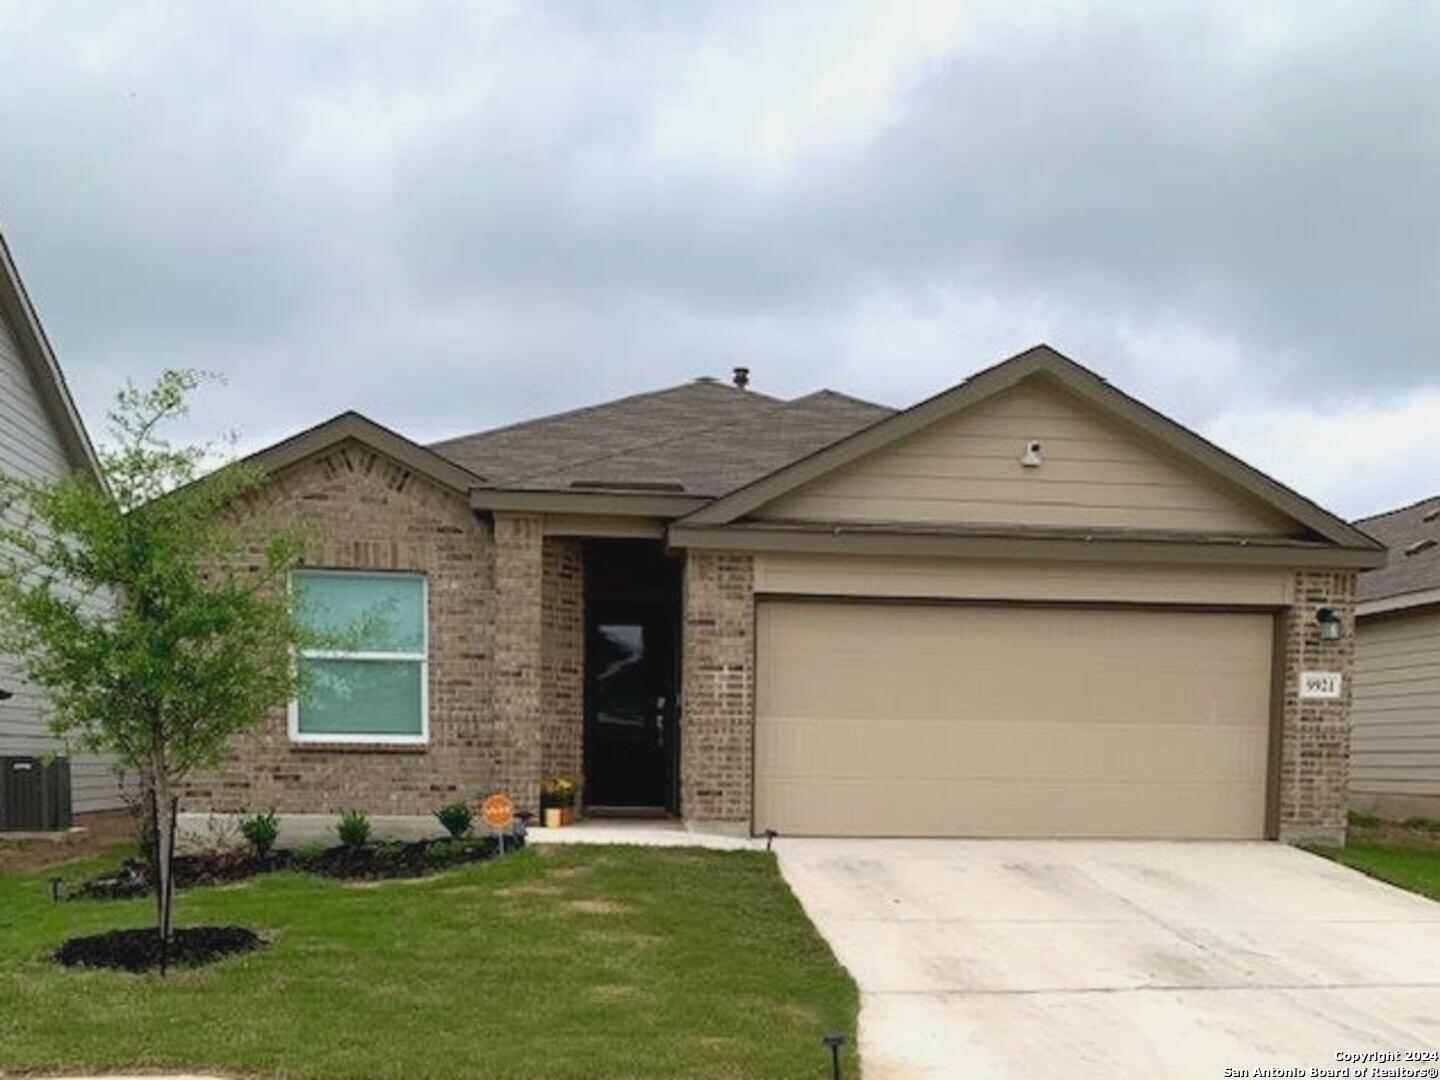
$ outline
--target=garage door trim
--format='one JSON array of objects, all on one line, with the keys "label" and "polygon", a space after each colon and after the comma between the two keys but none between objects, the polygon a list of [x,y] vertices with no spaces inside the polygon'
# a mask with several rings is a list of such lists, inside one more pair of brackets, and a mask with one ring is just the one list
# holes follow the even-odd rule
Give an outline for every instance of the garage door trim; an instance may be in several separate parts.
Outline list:
[{"label": "garage door trim", "polygon": [[1286,658],[1286,607],[1274,605],[1168,602],[970,598],[826,593],[821,594],[759,591],[754,593],[751,630],[752,710],[750,730],[750,834],[757,835],[759,786],[757,771],[757,748],[759,717],[759,622],[761,607],[768,602],[807,604],[970,607],[997,608],[1082,609],[1270,615],[1272,626],[1271,667],[1263,832],[1266,840],[1280,839],[1280,776],[1283,765]]}]

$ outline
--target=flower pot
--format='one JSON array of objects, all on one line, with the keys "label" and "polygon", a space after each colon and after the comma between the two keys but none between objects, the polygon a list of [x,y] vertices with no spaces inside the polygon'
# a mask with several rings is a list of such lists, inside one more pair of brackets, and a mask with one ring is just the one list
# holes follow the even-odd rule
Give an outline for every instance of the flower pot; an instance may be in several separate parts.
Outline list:
[{"label": "flower pot", "polygon": [[545,828],[556,828],[561,827],[561,809],[557,807],[546,807],[543,811],[543,824]]}]

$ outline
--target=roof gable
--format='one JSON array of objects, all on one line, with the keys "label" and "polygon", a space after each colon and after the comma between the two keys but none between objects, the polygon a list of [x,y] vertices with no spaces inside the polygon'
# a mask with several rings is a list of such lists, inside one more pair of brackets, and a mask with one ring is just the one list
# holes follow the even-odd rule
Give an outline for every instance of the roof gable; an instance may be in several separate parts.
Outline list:
[{"label": "roof gable", "polygon": [[959,385],[774,472],[693,513],[679,523],[681,527],[722,526],[754,514],[817,481],[945,421],[975,409],[1025,381],[1042,377],[1133,438],[1162,448],[1191,471],[1230,491],[1273,521],[1287,517],[1329,543],[1344,547],[1378,550],[1379,544],[1357,529],[1192,432],[1111,386],[1103,379],[1048,346],[1040,345],[975,375]]},{"label": "roof gable", "polygon": [[[1139,436],[1083,402],[1043,374],[1027,378],[989,398],[820,477],[752,512],[751,517],[768,521],[883,522],[902,524],[1134,529],[1232,536],[1300,536],[1306,529],[1291,517],[1199,470],[1177,454]],[[1023,451],[1034,444],[1040,448],[1035,466],[1022,464]]]},{"label": "roof gable", "polygon": [[358,413],[349,411],[270,446],[246,458],[245,463],[268,474],[274,474],[348,440],[353,440],[383,453],[418,473],[463,495],[485,483],[485,479]]}]

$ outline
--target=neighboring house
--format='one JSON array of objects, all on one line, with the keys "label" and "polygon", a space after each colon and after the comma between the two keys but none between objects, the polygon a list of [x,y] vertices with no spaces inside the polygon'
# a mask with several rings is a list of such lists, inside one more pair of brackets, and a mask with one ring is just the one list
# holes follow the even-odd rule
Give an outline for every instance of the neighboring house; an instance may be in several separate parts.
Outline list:
[{"label": "neighboring house", "polygon": [[[386,624],[349,654],[302,657],[316,677],[304,698],[235,745],[223,767],[189,785],[185,809],[424,814],[446,801],[502,789],[534,809],[542,776],[566,773],[581,782],[586,813],[674,814],[696,829],[818,835],[1337,838],[1345,831],[1351,634],[1356,571],[1385,562],[1381,544],[1042,345],[901,413],[826,390],[788,401],[709,379],[423,447],[349,412],[254,455],[271,477],[262,505],[311,522],[319,539],[312,565],[291,580],[311,618],[345,625],[358,611],[387,610]],[[1336,675],[1300,693],[1301,672]]]},{"label": "neighboring house", "polygon": [[[4,241],[0,235],[0,469],[13,475],[44,479],[80,470],[100,480],[99,465],[58,365]],[[14,659],[0,654],[0,688],[14,695],[0,702],[0,757],[48,754],[63,750],[62,744],[50,734],[44,696],[20,679]],[[72,805],[76,813],[114,809],[122,805],[116,772],[106,759],[92,755],[76,755],[71,759]]]},{"label": "neighboring house", "polygon": [[1440,495],[1356,523],[1390,548],[1389,564],[1360,576],[1352,728],[1351,799],[1353,807],[1399,820],[1419,816],[1440,820]]}]

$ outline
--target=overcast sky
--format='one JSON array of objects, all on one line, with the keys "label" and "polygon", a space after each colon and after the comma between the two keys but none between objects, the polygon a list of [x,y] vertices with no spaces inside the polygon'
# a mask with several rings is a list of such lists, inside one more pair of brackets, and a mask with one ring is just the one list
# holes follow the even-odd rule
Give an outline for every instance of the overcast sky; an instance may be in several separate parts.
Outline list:
[{"label": "overcast sky", "polygon": [[787,396],[826,386],[905,406],[1041,339],[1343,514],[1362,515],[1440,491],[1440,11],[1434,2],[1156,3],[646,2],[229,4],[0,0],[0,220],[88,422],[97,430],[114,389],[172,366],[206,367],[229,381],[202,394],[188,434],[236,431],[254,448],[351,407],[424,441],[750,365],[756,389]]}]

